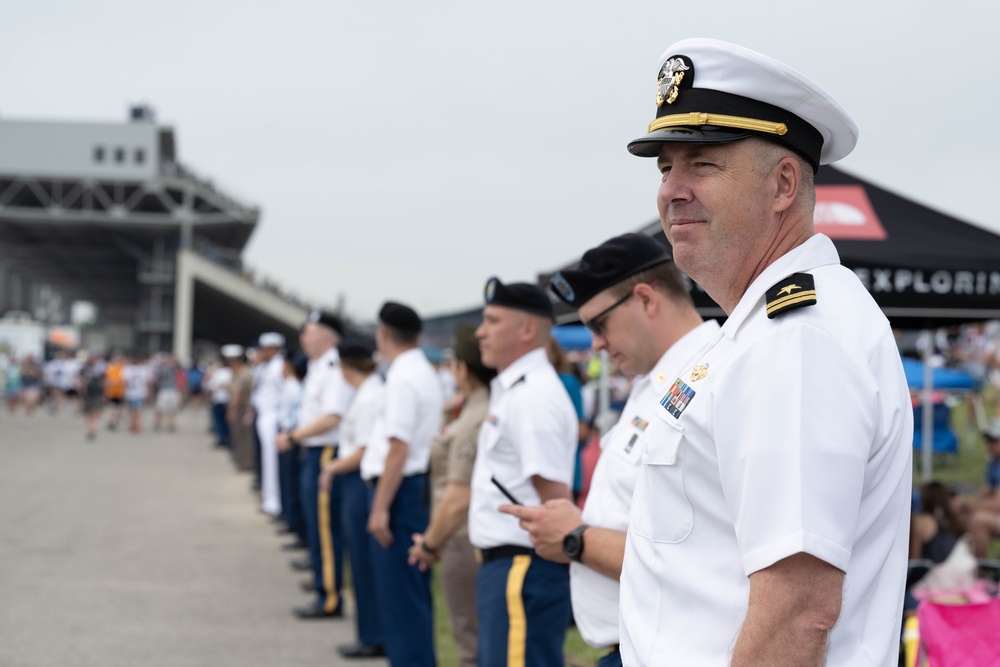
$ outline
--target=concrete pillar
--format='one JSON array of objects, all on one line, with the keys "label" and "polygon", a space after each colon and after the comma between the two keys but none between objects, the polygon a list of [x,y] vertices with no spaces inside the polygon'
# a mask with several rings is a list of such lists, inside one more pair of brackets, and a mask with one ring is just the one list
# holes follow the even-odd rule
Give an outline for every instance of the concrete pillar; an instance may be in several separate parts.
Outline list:
[{"label": "concrete pillar", "polygon": [[176,266],[174,300],[173,337],[173,354],[180,360],[187,362],[191,360],[193,329],[193,318],[194,298],[193,294],[194,282],[191,266],[190,250],[182,249],[176,255]]}]

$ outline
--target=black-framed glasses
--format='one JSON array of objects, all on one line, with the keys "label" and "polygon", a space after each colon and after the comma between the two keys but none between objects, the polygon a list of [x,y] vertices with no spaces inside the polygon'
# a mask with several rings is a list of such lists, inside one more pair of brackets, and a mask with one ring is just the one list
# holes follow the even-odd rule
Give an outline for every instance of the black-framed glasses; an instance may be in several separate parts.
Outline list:
[{"label": "black-framed glasses", "polygon": [[587,321],[582,323],[591,333],[597,336],[603,336],[604,326],[604,321],[611,312],[626,302],[632,297],[634,290],[630,290],[627,294],[599,313],[599,314]]}]

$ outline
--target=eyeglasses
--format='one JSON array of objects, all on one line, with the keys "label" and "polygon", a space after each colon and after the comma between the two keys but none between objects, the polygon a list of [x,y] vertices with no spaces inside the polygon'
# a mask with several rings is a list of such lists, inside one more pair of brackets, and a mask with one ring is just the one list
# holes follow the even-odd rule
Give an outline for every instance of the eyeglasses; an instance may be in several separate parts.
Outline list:
[{"label": "eyeglasses", "polygon": [[610,313],[630,299],[634,293],[631,289],[627,294],[602,311],[597,315],[582,324],[596,336],[603,336],[605,320]]},{"label": "eyeglasses", "polygon": [[650,287],[654,287],[658,284],[658,280],[650,280],[652,281],[641,283],[636,283],[629,292],[588,321],[581,323],[594,335],[603,337],[604,333],[604,321],[610,313],[630,299],[633,295],[637,286],[644,283]]}]

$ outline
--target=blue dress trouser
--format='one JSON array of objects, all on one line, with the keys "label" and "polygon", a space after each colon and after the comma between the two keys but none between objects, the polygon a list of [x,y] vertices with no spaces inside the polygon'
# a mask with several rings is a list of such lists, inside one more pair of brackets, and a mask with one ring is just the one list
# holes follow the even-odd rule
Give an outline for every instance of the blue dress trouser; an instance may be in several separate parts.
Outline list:
[{"label": "blue dress trouser", "polygon": [[300,486],[301,469],[300,458],[302,454],[300,446],[296,445],[289,450],[278,454],[278,458],[282,517],[289,529],[295,533],[303,542],[307,541],[304,519],[302,515],[302,508]]},{"label": "blue dress trouser", "polygon": [[597,667],[622,667],[621,652],[617,650],[602,657],[598,660]]},{"label": "blue dress trouser", "polygon": [[[429,503],[426,474],[418,474],[404,478],[389,509],[391,531],[394,542],[385,549],[372,539],[371,550],[376,582],[378,610],[384,632],[384,646],[392,667],[432,667],[436,666],[431,591],[431,571],[420,572],[418,568],[407,563],[408,552],[413,543],[411,534],[424,532],[429,522]],[[375,486],[369,489],[369,506],[374,498]]]},{"label": "blue dress trouser", "polygon": [[319,490],[318,477],[323,466],[334,457],[336,448],[332,446],[324,447],[304,447],[305,452],[300,480],[302,504],[314,581],[314,588],[317,594],[317,602],[326,612],[334,612],[339,608],[342,579],[343,545],[340,523],[340,488],[339,477],[335,476],[329,493]]},{"label": "blue dress trouser", "polygon": [[384,641],[378,611],[375,577],[372,561],[372,550],[378,545],[367,531],[369,515],[368,490],[358,471],[340,476],[341,492],[341,516],[342,528],[351,566],[351,578],[355,599],[358,639],[361,644],[372,646],[382,646]]},{"label": "blue dress trouser", "polygon": [[564,667],[563,647],[571,613],[568,565],[547,561],[535,555],[523,554],[486,561],[480,567],[477,577],[477,610],[479,621],[478,667]]},{"label": "blue dress trouser", "polygon": [[227,403],[213,403],[211,407],[212,426],[217,445],[223,446],[232,449],[228,422],[226,420]]}]

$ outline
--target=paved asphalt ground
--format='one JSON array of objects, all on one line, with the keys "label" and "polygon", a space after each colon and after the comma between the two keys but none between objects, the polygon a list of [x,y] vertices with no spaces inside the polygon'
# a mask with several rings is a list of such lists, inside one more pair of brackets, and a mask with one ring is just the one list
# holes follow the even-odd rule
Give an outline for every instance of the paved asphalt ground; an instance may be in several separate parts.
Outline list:
[{"label": "paved asphalt ground", "polygon": [[308,667],[345,664],[382,667],[385,660],[343,661],[334,647],[354,640],[354,618],[332,621],[299,621],[292,617],[290,608],[310,601],[298,588],[303,576],[288,569],[289,554],[279,549],[286,539],[277,536],[272,522],[260,512],[247,475],[235,473],[227,454],[212,447],[204,412],[189,410],[180,416],[177,433],[154,433],[149,430],[141,434],[102,431],[94,442],[85,441],[83,419],[65,409],[59,416],[39,412],[31,419],[0,414],[0,667],[229,667]]}]

